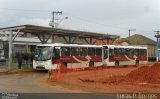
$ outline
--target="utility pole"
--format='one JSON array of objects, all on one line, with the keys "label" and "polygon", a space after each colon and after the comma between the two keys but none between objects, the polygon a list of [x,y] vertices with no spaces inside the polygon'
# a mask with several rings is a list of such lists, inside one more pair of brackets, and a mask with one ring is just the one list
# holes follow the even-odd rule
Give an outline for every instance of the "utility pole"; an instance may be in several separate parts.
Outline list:
[{"label": "utility pole", "polygon": [[157,63],[159,61],[159,57],[158,53],[160,53],[158,51],[159,47],[158,49],[160,35],[160,33],[159,35],[160,31],[155,31],[153,32],[157,32],[156,33],[155,37],[157,38],[156,51],[156,57]]},{"label": "utility pole", "polygon": [[[52,19],[49,23],[49,24],[52,28],[54,31],[55,25],[55,21],[54,23],[55,18],[55,14],[59,15],[57,14],[62,15],[62,11],[53,11],[52,14]],[[51,43],[53,43],[53,35],[51,33]]]},{"label": "utility pole", "polygon": [[132,31],[136,31],[136,29],[130,29],[128,30],[129,32],[128,43],[129,45],[130,43],[130,32]]},{"label": "utility pole", "polygon": [[57,14],[55,15],[62,15],[62,11],[53,11],[52,14],[52,19],[49,24],[51,26],[52,26],[53,29],[55,27],[54,23],[55,24],[54,20],[56,20],[54,18],[56,17],[53,15]]}]

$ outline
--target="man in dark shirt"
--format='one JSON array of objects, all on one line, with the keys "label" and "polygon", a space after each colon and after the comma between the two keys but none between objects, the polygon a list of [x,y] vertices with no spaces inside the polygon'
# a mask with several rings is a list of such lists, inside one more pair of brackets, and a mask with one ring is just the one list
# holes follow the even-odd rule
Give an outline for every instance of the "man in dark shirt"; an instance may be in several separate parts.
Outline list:
[{"label": "man in dark shirt", "polygon": [[16,57],[18,62],[18,69],[21,69],[21,67],[23,59],[23,55],[21,53],[17,53]]}]

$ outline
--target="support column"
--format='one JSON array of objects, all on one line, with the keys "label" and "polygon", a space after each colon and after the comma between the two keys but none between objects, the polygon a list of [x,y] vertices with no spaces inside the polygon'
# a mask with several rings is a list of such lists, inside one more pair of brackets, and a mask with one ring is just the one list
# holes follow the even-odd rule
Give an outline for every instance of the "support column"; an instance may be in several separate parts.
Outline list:
[{"label": "support column", "polygon": [[90,38],[90,44],[92,44],[92,38]]},{"label": "support column", "polygon": [[9,44],[9,55],[8,59],[9,57],[8,62],[8,70],[12,69],[11,68],[12,58],[12,39],[13,41],[12,37],[12,33],[14,32],[10,31],[9,32],[9,40],[8,38]]},{"label": "support column", "polygon": [[75,37],[72,41],[72,43],[78,43],[74,41],[76,41],[78,37]]},{"label": "support column", "polygon": [[88,44],[89,44],[89,40],[88,42],[87,38],[84,38],[85,42]]},{"label": "support column", "polygon": [[158,48],[159,38],[157,36],[157,40],[156,51],[156,61],[158,62],[159,61],[158,52]]},{"label": "support column", "polygon": [[[52,34],[47,35],[40,33],[38,34],[37,35],[38,39],[40,40],[42,44],[48,43],[47,42],[51,37]],[[47,36],[49,37],[46,37]]]},{"label": "support column", "polygon": [[62,36],[62,37],[65,41],[68,45],[69,43],[69,42],[65,36]]},{"label": "support column", "polygon": [[97,38],[94,42],[91,43],[94,44],[97,42]]},{"label": "support column", "polygon": [[71,36],[68,37],[69,41],[69,45],[70,44],[72,43]]},{"label": "support column", "polygon": [[54,38],[55,38],[53,34],[51,36],[51,43],[54,43]]},{"label": "support column", "polygon": [[107,42],[107,44],[109,44],[109,40],[110,41],[108,37]]},{"label": "support column", "polygon": [[103,44],[105,44],[107,43],[103,40],[102,39]]}]

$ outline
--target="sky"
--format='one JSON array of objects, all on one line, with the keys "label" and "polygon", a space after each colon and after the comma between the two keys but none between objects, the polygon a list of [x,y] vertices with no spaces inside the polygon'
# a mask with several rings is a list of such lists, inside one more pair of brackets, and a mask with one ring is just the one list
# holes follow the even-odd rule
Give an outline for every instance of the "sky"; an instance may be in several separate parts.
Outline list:
[{"label": "sky", "polygon": [[[136,29],[136,31],[131,31],[131,35],[136,34],[140,34],[148,37],[154,40],[156,40],[157,39],[153,36],[156,34],[154,31],[160,30],[160,0],[0,0],[0,28],[4,27],[21,25],[28,24],[43,26],[49,26],[49,22],[51,21],[52,17],[52,12],[55,11],[62,11],[62,15],[55,15],[55,20],[58,25],[58,28],[62,28],[69,29],[87,31],[92,32],[105,33],[109,34],[118,35],[121,37],[128,37],[129,33],[128,29]],[[65,17],[69,17],[66,20]]]}]

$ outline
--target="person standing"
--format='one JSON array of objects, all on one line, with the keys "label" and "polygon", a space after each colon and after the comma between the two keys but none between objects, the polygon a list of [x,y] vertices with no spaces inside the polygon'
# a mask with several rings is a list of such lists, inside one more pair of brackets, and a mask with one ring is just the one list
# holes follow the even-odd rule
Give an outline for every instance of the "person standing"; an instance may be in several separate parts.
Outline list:
[{"label": "person standing", "polygon": [[18,62],[18,69],[21,69],[21,67],[23,59],[23,54],[21,53],[17,53],[16,57]]}]

